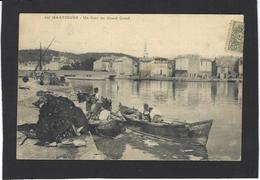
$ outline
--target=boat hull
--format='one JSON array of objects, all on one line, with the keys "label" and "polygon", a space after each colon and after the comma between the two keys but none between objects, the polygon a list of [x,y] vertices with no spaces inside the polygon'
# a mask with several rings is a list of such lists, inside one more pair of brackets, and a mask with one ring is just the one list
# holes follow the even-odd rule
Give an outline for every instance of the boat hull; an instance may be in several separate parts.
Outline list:
[{"label": "boat hull", "polygon": [[114,120],[110,120],[112,121],[104,122],[100,123],[90,124],[91,132],[94,134],[104,136],[108,136],[113,137],[118,135],[124,132],[125,130],[124,122],[123,124],[122,121]]},{"label": "boat hull", "polygon": [[206,146],[208,140],[208,136],[212,125],[213,120],[199,121],[201,122],[191,123],[178,123],[174,124],[166,123],[154,123],[145,121],[141,121],[137,118],[136,118],[132,115],[121,114],[123,115],[123,116],[126,120],[126,124],[132,128],[133,128],[138,131],[148,133],[154,135],[160,136],[166,138],[177,140],[178,139],[183,140],[187,140],[185,139],[191,140],[193,144],[194,143],[199,145]]}]

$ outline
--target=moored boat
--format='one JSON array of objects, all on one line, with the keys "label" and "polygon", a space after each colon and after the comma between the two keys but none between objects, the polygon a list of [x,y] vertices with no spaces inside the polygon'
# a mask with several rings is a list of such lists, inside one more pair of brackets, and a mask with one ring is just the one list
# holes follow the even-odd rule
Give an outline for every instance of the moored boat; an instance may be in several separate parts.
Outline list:
[{"label": "moored boat", "polygon": [[123,133],[125,131],[125,127],[123,122],[119,120],[115,119],[110,120],[105,122],[95,121],[90,121],[89,123],[91,131],[94,134],[104,136],[108,136],[113,137],[118,135],[119,134]]},{"label": "moored boat", "polygon": [[208,139],[209,134],[213,121],[214,120],[209,120],[201,121],[193,123],[187,123],[183,122],[175,121],[171,123],[163,122],[156,123],[143,120],[139,120],[139,114],[138,110],[124,106],[120,106],[120,111],[122,115],[126,120],[127,125],[135,130],[142,132],[148,133],[154,135],[160,136],[166,138],[177,140],[177,139],[186,140],[191,140],[191,142],[199,145],[206,146]]}]

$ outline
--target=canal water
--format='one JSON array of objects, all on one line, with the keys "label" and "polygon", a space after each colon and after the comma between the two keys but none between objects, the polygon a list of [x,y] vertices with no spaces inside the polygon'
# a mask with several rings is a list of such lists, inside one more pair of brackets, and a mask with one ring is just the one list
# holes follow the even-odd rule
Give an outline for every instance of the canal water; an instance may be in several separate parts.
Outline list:
[{"label": "canal water", "polygon": [[165,120],[169,121],[177,120],[189,122],[193,122],[210,119],[214,120],[206,148],[195,146],[188,142],[170,142],[150,137],[144,136],[130,130],[114,139],[95,137],[95,141],[99,150],[105,155],[107,159],[146,160],[201,160],[220,161],[218,160],[236,161],[241,159],[241,137],[242,115],[242,83],[212,82],[180,82],[158,81],[143,81],[121,80],[87,81],[73,80],[72,83],[74,90],[78,90],[92,92],[94,87],[98,87],[101,95],[112,99],[113,103],[113,110],[117,111],[119,102],[124,105],[141,109],[144,103],[147,103],[153,107],[161,111]]}]

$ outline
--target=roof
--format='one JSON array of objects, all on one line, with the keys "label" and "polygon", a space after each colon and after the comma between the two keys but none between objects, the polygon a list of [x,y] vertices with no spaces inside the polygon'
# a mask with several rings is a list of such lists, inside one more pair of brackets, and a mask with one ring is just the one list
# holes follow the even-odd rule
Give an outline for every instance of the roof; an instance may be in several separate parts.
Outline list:
[{"label": "roof", "polygon": [[196,59],[200,58],[200,55],[196,54],[187,54],[183,55],[179,55],[174,58],[175,59],[189,58],[195,58],[193,59],[197,58]]},{"label": "roof", "polygon": [[118,57],[116,56],[112,56],[114,55],[110,56],[103,56],[97,60],[95,61],[109,62],[113,61]]},{"label": "roof", "polygon": [[114,62],[122,62],[127,60],[134,61],[134,59],[124,56],[123,57],[119,57],[114,60]]},{"label": "roof", "polygon": [[200,58],[201,61],[205,61],[212,62],[212,59],[206,58]]}]

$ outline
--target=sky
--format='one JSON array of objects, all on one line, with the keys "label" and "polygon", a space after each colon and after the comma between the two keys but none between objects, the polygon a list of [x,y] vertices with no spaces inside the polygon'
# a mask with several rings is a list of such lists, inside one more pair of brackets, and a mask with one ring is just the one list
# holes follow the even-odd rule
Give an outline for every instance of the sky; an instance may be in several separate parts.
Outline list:
[{"label": "sky", "polygon": [[144,47],[146,43],[148,56],[157,56],[170,58],[182,54],[199,54],[206,57],[213,57],[223,55],[240,55],[233,52],[230,52],[225,49],[228,39],[229,25],[232,20],[243,21],[243,15],[197,15],[157,14],[35,14],[21,13],[19,20],[19,49],[34,49],[39,48],[41,43],[43,47],[47,47],[53,38],[55,39],[50,48],[54,50],[76,53],[97,52],[117,52],[124,53],[139,57],[144,56]]}]

